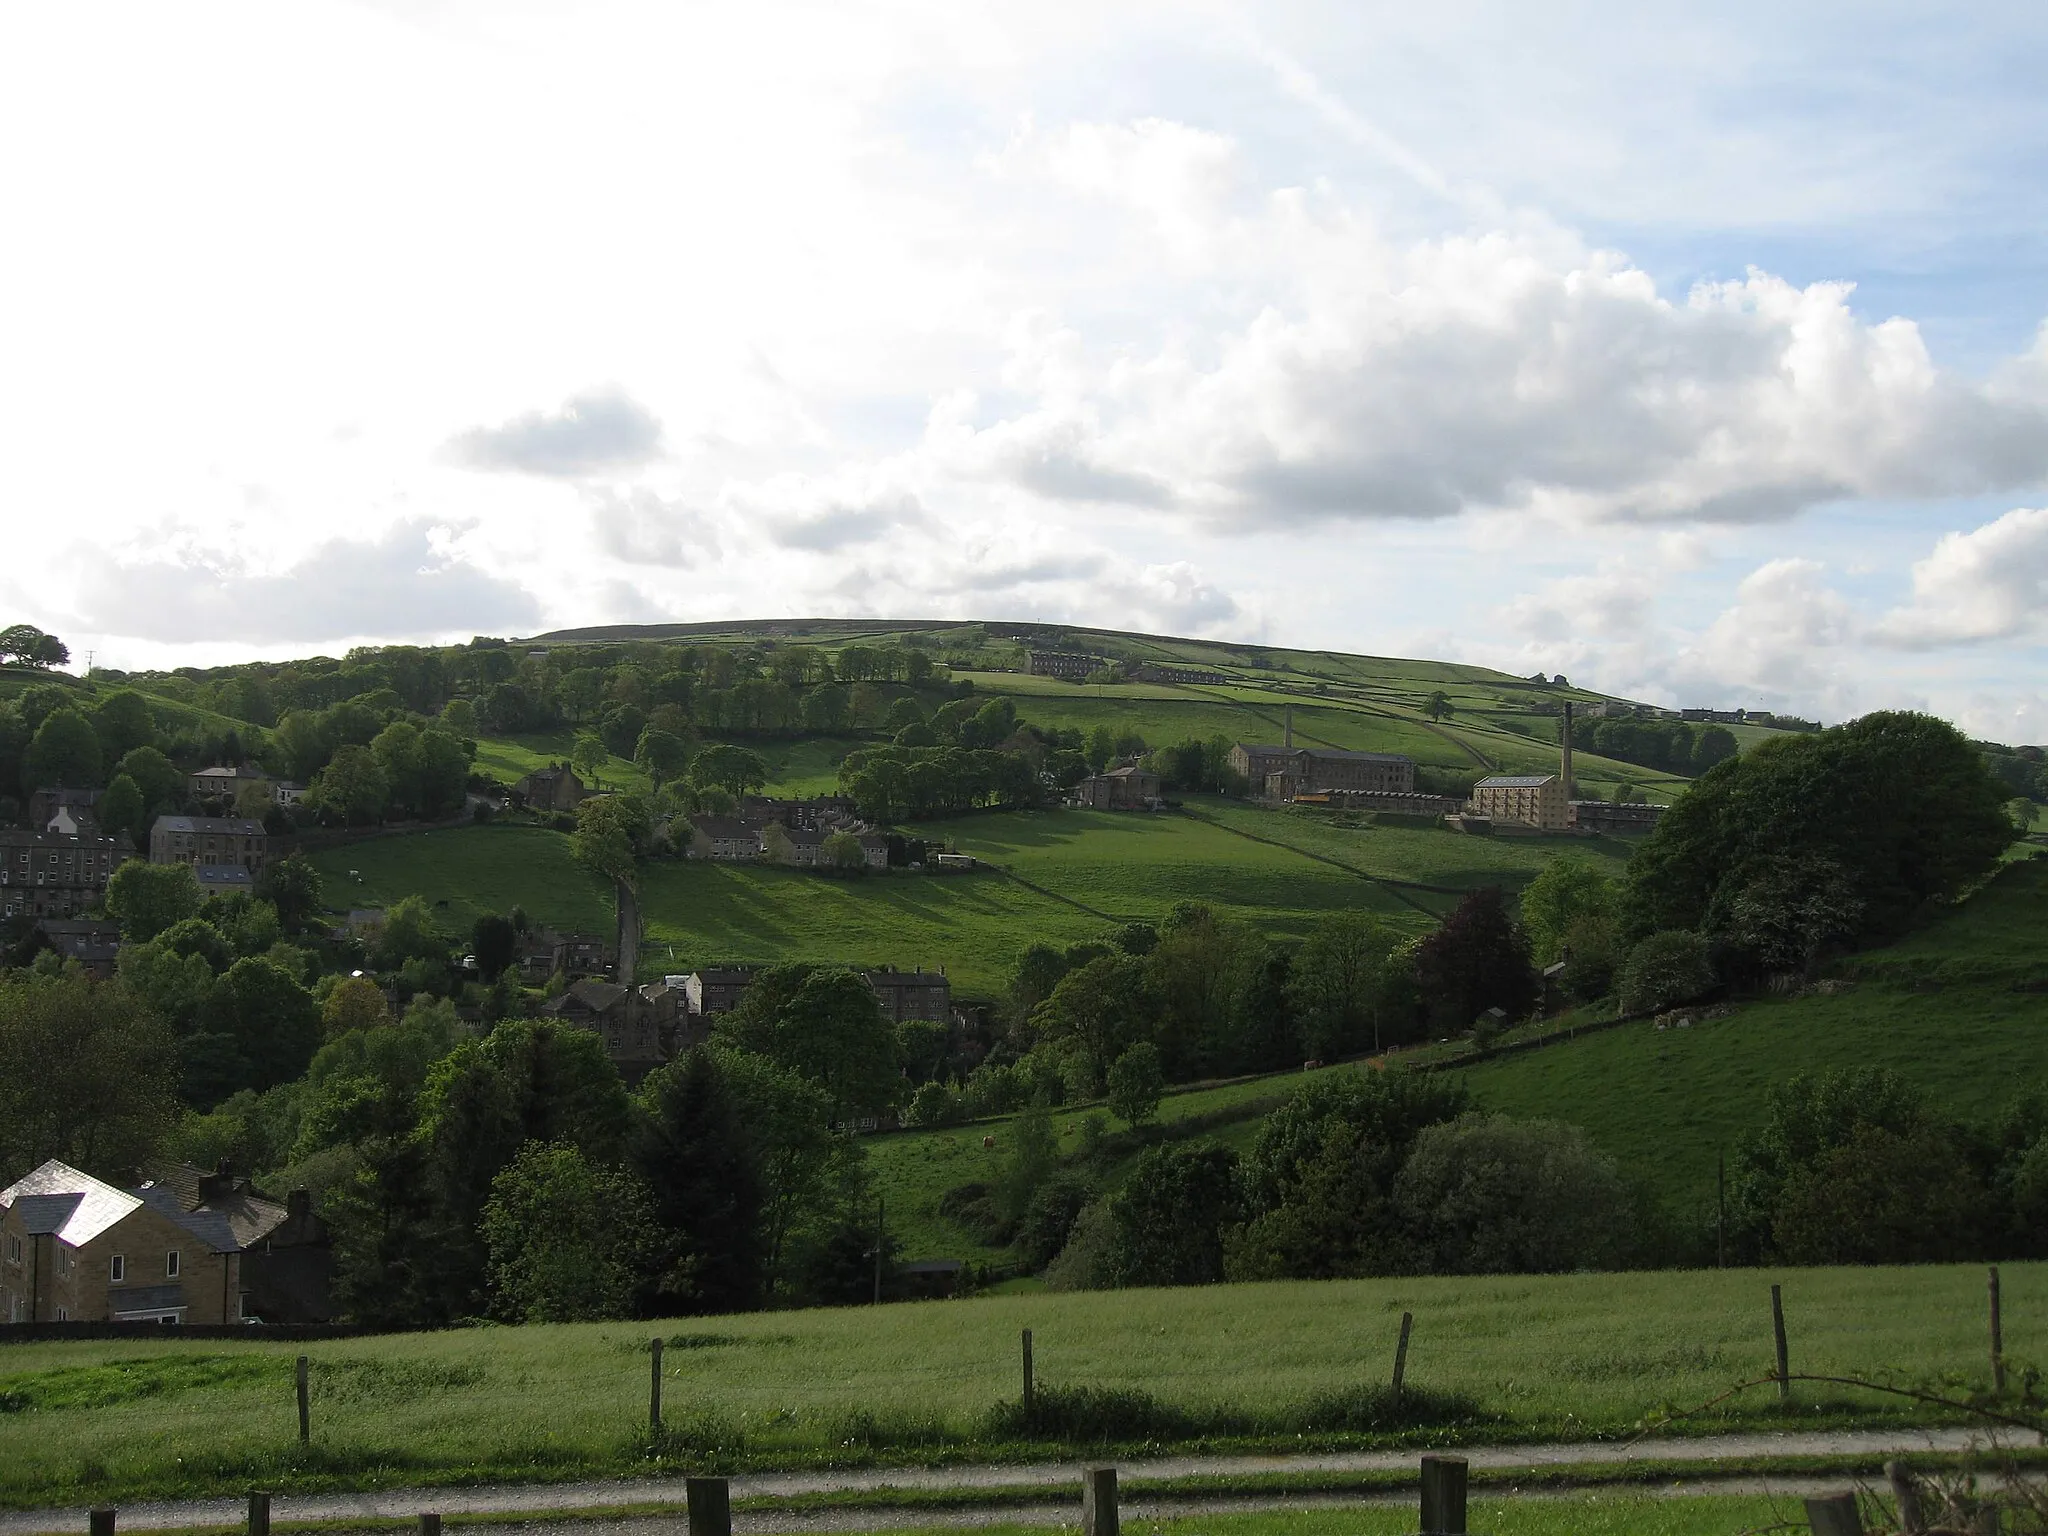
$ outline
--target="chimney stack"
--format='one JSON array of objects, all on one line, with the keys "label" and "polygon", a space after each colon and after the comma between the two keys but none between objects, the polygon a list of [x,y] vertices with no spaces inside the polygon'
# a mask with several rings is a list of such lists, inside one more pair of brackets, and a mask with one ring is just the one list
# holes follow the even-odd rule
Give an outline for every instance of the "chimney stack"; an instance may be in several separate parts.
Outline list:
[{"label": "chimney stack", "polygon": [[1572,736],[1574,712],[1574,704],[1568,700],[1563,703],[1563,711],[1561,735],[1561,774],[1567,804],[1574,798],[1573,773],[1573,747]]},{"label": "chimney stack", "polygon": [[1284,715],[1284,746],[1286,750],[1291,751],[1293,747],[1292,714],[1292,708],[1291,703],[1285,706]]}]

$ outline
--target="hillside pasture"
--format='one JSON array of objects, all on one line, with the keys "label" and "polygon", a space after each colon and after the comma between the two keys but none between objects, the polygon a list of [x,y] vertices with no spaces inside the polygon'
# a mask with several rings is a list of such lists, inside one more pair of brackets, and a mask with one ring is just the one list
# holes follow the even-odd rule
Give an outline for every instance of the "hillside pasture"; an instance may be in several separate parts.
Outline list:
[{"label": "hillside pasture", "polygon": [[[666,1395],[685,1465],[760,1466],[945,1454],[1045,1455],[991,1438],[989,1411],[1017,1395],[1019,1329],[1033,1328],[1040,1383],[1137,1391],[1182,1416],[1186,1429],[1156,1437],[1303,1449],[1361,1442],[1357,1434],[1315,1427],[1334,1396],[1386,1381],[1402,1311],[1416,1316],[1407,1369],[1410,1387],[1462,1402],[1460,1426],[1409,1431],[1427,1443],[1627,1435],[1660,1404],[1695,1405],[1771,1368],[1770,1282],[1782,1282],[1795,1371],[1979,1381],[1986,1375],[1981,1267],[1370,1280],[1009,1296],[871,1308],[773,1312],[672,1322],[479,1329],[303,1343],[175,1338],[11,1344],[0,1350],[0,1395],[34,1410],[0,1414],[0,1501],[11,1505],[114,1501],[137,1493],[511,1480],[674,1471],[645,1445],[649,1336],[668,1338]],[[1842,1389],[1795,1386],[1790,1409],[1759,1388],[1685,1424],[1684,1432],[1904,1419],[1898,1407]],[[2048,1351],[2048,1265],[2006,1266],[2006,1349],[2018,1360]],[[291,1360],[311,1357],[312,1446],[296,1446]]]}]

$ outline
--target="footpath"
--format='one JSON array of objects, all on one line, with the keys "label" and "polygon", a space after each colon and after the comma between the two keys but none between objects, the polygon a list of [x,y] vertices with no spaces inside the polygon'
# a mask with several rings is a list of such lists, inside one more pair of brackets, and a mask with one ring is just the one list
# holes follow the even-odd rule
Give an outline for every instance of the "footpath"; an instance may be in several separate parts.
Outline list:
[{"label": "footpath", "polygon": [[[756,1500],[756,1507],[734,1511],[735,1532],[859,1531],[920,1526],[1075,1523],[1078,1516],[1081,1461],[736,1474],[729,1481],[734,1504]],[[1801,1458],[1872,1459],[1969,1450],[1974,1442],[1968,1430],[1929,1429],[1733,1435],[1459,1448],[1474,1472],[1544,1472],[1553,1484],[1559,1469],[1655,1466],[1660,1474],[1634,1491],[1673,1494],[1767,1491],[1791,1496],[1846,1483],[1842,1473],[1819,1479],[1804,1473],[1764,1476],[1754,1468]],[[573,1525],[580,1536],[630,1536],[674,1527],[685,1502],[681,1477],[542,1484],[389,1489],[361,1493],[277,1494],[272,1504],[273,1523],[390,1522],[433,1510],[487,1530],[545,1520],[550,1527]],[[1413,1500],[1413,1489],[1354,1492],[1222,1490],[1213,1495],[1175,1485],[1191,1480],[1414,1472],[1419,1450],[1294,1455],[1170,1456],[1117,1462],[1127,1509],[1133,1517],[1156,1518],[1200,1512],[1241,1512]],[[119,1507],[123,1532],[239,1526],[245,1509],[238,1498],[140,1502]],[[86,1527],[82,1507],[0,1513],[0,1536],[74,1535]],[[830,1495],[869,1495],[856,1507],[765,1509],[757,1502]],[[991,1504],[986,1494],[1006,1489],[1046,1491],[1064,1484],[1075,1490],[1070,1501],[1041,1498]],[[967,1508],[947,1508],[942,1495],[957,1490]],[[910,1497],[892,1506],[892,1490]]]}]

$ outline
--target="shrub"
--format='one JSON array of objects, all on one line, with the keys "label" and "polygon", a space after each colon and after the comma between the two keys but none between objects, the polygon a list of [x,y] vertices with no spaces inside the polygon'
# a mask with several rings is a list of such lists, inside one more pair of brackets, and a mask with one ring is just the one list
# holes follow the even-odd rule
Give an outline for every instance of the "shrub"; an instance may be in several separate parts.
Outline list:
[{"label": "shrub", "polygon": [[1581,1129],[1560,1123],[1468,1114],[1455,1122],[1424,1128],[1395,1183],[1395,1202],[1426,1270],[1438,1273],[1543,1273],[1612,1267],[1622,1256],[1622,1234],[1629,1230],[1627,1194],[1613,1163],[1595,1150]]},{"label": "shrub", "polygon": [[1695,933],[1683,930],[1664,930],[1642,940],[1631,951],[1619,975],[1618,1000],[1625,1013],[1656,1012],[1701,997],[1713,987],[1714,978],[1705,940]]},{"label": "shrub", "polygon": [[912,1125],[923,1127],[939,1126],[956,1123],[962,1118],[960,1101],[957,1095],[943,1083],[925,1082],[913,1093],[906,1113]]}]

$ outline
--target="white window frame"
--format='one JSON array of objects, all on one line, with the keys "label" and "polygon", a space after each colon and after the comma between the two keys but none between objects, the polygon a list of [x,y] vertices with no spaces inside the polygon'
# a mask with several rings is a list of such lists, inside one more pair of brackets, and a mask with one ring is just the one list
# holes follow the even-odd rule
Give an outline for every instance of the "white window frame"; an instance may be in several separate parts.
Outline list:
[{"label": "white window frame", "polygon": [[125,1255],[117,1253],[110,1256],[110,1267],[109,1271],[110,1283],[115,1284],[125,1284]]},{"label": "white window frame", "polygon": [[165,1264],[165,1276],[167,1280],[180,1278],[181,1255],[179,1250],[174,1249],[166,1251]]},{"label": "white window frame", "polygon": [[60,1304],[56,1309],[55,1321],[64,1322],[69,1321],[68,1312],[68,1308]]},{"label": "white window frame", "polygon": [[19,1265],[22,1261],[22,1249],[19,1234],[8,1234],[7,1257],[9,1263]]}]

